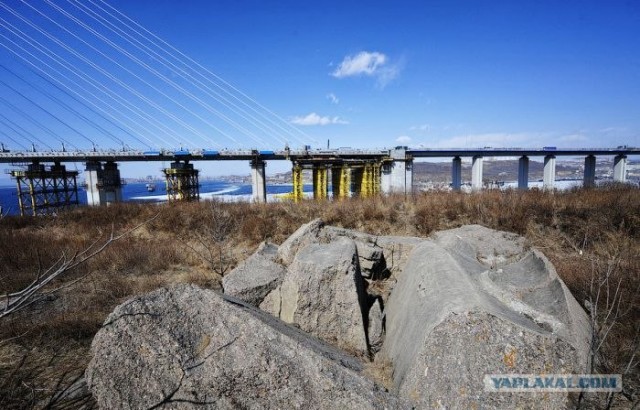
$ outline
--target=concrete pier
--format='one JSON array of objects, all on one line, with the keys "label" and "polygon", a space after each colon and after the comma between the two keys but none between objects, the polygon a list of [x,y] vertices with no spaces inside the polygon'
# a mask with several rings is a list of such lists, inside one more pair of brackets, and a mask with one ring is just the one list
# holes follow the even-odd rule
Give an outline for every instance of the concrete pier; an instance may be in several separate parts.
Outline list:
[{"label": "concrete pier", "polygon": [[483,185],[483,156],[472,156],[472,171],[471,182],[472,190],[476,191],[482,189]]},{"label": "concrete pier", "polygon": [[526,155],[519,158],[518,169],[518,189],[526,190],[528,189],[529,159]]},{"label": "concrete pier", "polygon": [[556,157],[553,155],[546,155],[544,158],[543,183],[543,190],[553,190],[555,186],[556,162]]},{"label": "concrete pier", "polygon": [[266,202],[266,183],[265,172],[266,162],[259,159],[255,159],[250,162],[252,182],[252,197],[254,202],[259,202],[263,203]]},{"label": "concrete pier", "polygon": [[411,156],[407,154],[407,147],[397,147],[394,149],[390,150],[390,160],[385,163],[382,169],[381,182],[382,191],[386,194],[393,193],[402,193],[406,194],[412,192],[413,182],[413,160]]},{"label": "concrete pier", "polygon": [[589,155],[585,157],[584,166],[584,176],[583,183],[584,187],[591,187],[595,185],[596,158],[594,155]]},{"label": "concrete pier", "polygon": [[457,156],[452,159],[452,188],[455,190],[461,190],[462,176],[461,158]]},{"label": "concrete pier", "polygon": [[627,176],[627,155],[617,155],[614,159],[614,168],[613,177],[614,181],[623,183],[627,180],[626,176]]},{"label": "concrete pier", "polygon": [[87,201],[88,205],[93,206],[107,205],[113,203],[122,201],[122,184],[117,163],[110,161],[104,163],[104,165],[98,161],[87,161],[85,169],[85,179],[87,195]]}]

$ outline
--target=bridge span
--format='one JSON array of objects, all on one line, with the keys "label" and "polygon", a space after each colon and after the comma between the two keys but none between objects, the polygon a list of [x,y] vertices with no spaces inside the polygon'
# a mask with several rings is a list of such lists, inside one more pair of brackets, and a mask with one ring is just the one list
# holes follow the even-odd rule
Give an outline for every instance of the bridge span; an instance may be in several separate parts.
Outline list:
[{"label": "bridge span", "polygon": [[292,162],[293,189],[290,198],[296,201],[303,199],[303,171],[311,170],[315,199],[329,198],[329,186],[334,198],[343,198],[356,195],[366,197],[384,193],[411,193],[413,184],[413,161],[417,158],[451,158],[451,185],[454,190],[462,189],[462,157],[472,157],[471,186],[473,190],[483,189],[483,157],[519,157],[518,178],[518,189],[528,189],[529,157],[544,157],[544,189],[554,189],[556,158],[561,156],[584,157],[584,186],[595,185],[596,156],[614,157],[613,177],[616,182],[626,181],[628,155],[640,155],[640,148],[623,146],[615,148],[567,148],[545,147],[539,149],[527,148],[453,148],[415,149],[404,147],[389,149],[313,149],[251,150],[116,150],[62,151],[10,151],[1,149],[0,162],[12,165],[11,175],[16,181],[20,211],[22,215],[46,213],[78,204],[77,171],[68,171],[63,163],[74,162],[86,163],[84,175],[89,205],[102,205],[122,200],[122,182],[117,163],[137,161],[170,161],[170,167],[165,170],[168,200],[197,200],[199,196],[198,170],[193,165],[199,161],[248,161],[251,169],[253,198],[256,202],[266,202],[265,166],[268,160],[287,160]]}]

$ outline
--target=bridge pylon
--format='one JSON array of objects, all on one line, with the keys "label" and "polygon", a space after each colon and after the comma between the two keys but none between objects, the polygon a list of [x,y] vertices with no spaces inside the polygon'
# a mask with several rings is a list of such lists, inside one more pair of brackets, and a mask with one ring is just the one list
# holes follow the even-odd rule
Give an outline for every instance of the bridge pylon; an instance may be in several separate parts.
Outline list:
[{"label": "bridge pylon", "polygon": [[79,204],[77,189],[77,171],[67,171],[65,166],[56,161],[50,168],[35,161],[27,166],[27,170],[11,170],[11,176],[16,179],[19,206],[21,215],[38,215],[54,213],[59,209],[69,208]]},{"label": "bridge pylon", "polygon": [[177,160],[171,163],[170,167],[163,170],[166,180],[166,189],[169,202],[176,201],[195,201],[199,200],[199,183],[198,176],[199,172],[188,160],[182,161]]},{"label": "bridge pylon", "polygon": [[351,177],[352,171],[351,167],[347,164],[341,164],[332,166],[332,193],[334,199],[342,199],[347,198],[351,196]]}]

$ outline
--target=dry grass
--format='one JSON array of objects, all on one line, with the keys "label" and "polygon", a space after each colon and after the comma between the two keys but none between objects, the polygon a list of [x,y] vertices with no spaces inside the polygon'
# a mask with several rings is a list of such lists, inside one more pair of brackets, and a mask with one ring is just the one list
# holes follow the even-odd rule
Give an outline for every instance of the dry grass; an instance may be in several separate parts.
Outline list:
[{"label": "dry grass", "polygon": [[[221,275],[250,254],[263,239],[279,244],[302,224],[318,217],[333,225],[366,231],[373,234],[427,236],[434,231],[474,223],[523,235],[550,258],[580,304],[593,295],[592,278],[606,271],[613,282],[621,284],[620,299],[626,313],[617,320],[603,343],[599,365],[604,372],[623,373],[638,344],[633,338],[640,322],[640,191],[629,187],[611,186],[604,188],[555,193],[506,191],[490,191],[474,194],[444,192],[327,202],[260,204],[206,202],[163,205],[121,204],[97,209],[83,208],[54,217],[38,218],[11,217],[0,220],[0,294],[15,291],[29,283],[39,271],[51,265],[64,252],[71,254],[86,247],[97,237],[124,231],[159,214],[156,218],[137,231],[115,243],[103,253],[73,271],[62,281],[85,275],[82,281],[21,313],[4,319],[0,328],[0,408],[42,407],[59,386],[69,385],[81,373],[88,360],[88,351],[92,337],[112,309],[128,297],[171,283],[194,282],[213,289],[219,286]],[[638,353],[630,371],[638,379]]]}]

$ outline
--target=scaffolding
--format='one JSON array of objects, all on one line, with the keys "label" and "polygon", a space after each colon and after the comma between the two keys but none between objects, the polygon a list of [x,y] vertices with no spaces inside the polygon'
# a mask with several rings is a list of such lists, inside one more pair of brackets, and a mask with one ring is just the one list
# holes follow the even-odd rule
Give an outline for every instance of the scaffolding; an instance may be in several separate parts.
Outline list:
[{"label": "scaffolding", "polygon": [[314,199],[321,200],[326,199],[328,195],[328,170],[326,165],[323,164],[319,165],[314,165],[313,170],[313,181]]},{"label": "scaffolding", "polygon": [[346,164],[336,165],[332,167],[332,189],[333,197],[336,198],[341,199],[350,197],[351,193],[351,167]]},{"label": "scaffolding", "polygon": [[41,215],[54,213],[61,209],[70,208],[79,204],[77,186],[77,171],[67,171],[65,166],[57,163],[47,168],[45,165],[34,162],[28,166],[26,170],[11,170],[11,176],[16,179],[19,205],[21,215]]},{"label": "scaffolding", "polygon": [[199,184],[198,175],[199,171],[196,169],[187,161],[182,162],[178,161],[171,163],[171,167],[163,170],[166,180],[166,190],[169,201],[195,201],[199,200]]},{"label": "scaffolding", "polygon": [[291,196],[294,202],[300,202],[303,198],[303,186],[302,171],[302,167],[298,163],[294,163],[292,171],[292,176],[293,188]]}]

